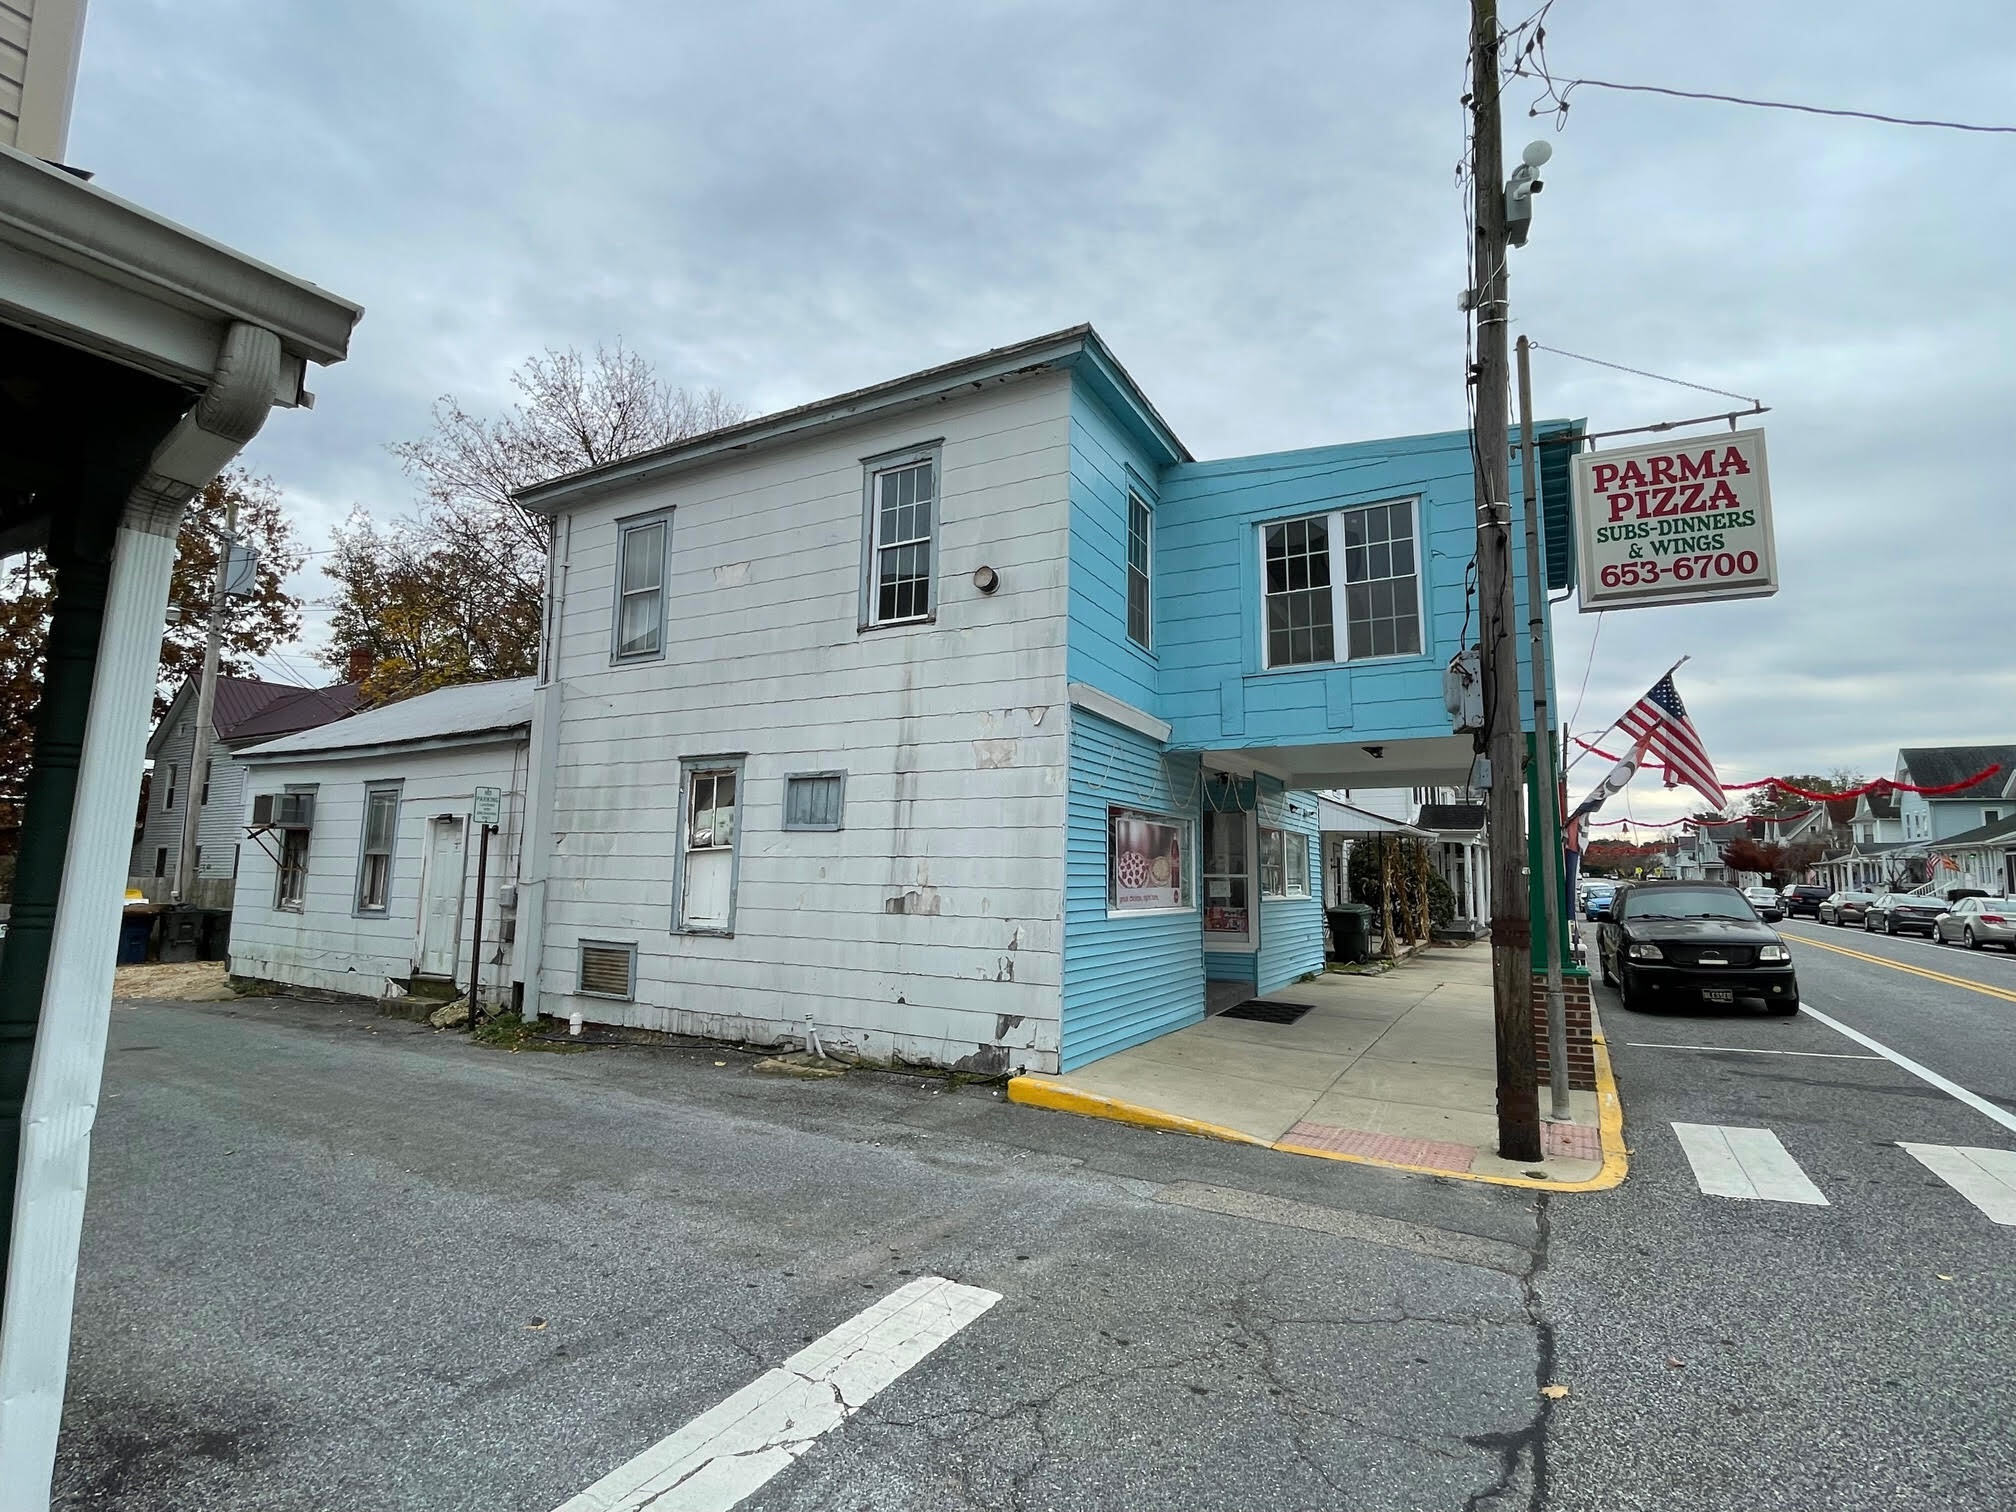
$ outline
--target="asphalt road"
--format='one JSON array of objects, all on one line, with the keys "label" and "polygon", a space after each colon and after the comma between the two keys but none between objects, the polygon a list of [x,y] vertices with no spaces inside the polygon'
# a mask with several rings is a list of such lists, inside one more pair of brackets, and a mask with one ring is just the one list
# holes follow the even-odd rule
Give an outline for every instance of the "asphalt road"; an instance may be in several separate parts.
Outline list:
[{"label": "asphalt road", "polygon": [[[738,1503],[745,1509],[1495,1509],[2006,1508],[2016,1504],[2016,1228],[1997,1225],[1898,1143],[2011,1149],[2015,1133],[1811,1016],[1627,1014],[1610,998],[1603,1011],[1626,1107],[1632,1177],[1613,1193],[1547,1196],[1313,1160],[1018,1108],[986,1088],[874,1074],[804,1082],[756,1073],[750,1057],[706,1048],[510,1054],[351,1007],[257,1000],[116,1008],[86,1229],[56,1506],[68,1509],[553,1509],[670,1435],[703,1433],[765,1383],[806,1384],[805,1352],[923,1275],[995,1297],[832,1431],[761,1449],[776,1474]],[[1800,925],[1790,928],[1810,1004],[1998,1104],[2016,1107],[2016,961]],[[1707,1195],[1673,1124],[1769,1129],[1826,1205]],[[1925,970],[2010,992],[2009,1000],[1919,974]],[[755,1452],[731,1443],[720,1463],[742,1474]]]},{"label": "asphalt road", "polygon": [[[1625,1104],[1633,1171],[1626,1186],[1608,1197],[1554,1203],[1549,1267],[1538,1284],[1562,1380],[1572,1388],[1551,1419],[1549,1506],[1619,1512],[1642,1508],[2010,1508],[2016,1496],[2016,1228],[1997,1225],[1899,1143],[2016,1150],[2016,1132],[1806,1013],[1780,1020],[1749,1009],[1650,1014],[1627,1012],[1605,991],[1601,1009]],[[1805,1003],[2002,1108],[2016,1108],[2016,959],[1802,923],[1788,924]],[[1706,1195],[1674,1124],[1769,1129],[1827,1204]],[[1992,988],[1999,997],[1921,975],[1927,970]]]},{"label": "asphalt road", "polygon": [[1532,1476],[1544,1334],[1529,1310],[1540,1223],[1532,1194],[1312,1160],[1020,1108],[987,1089],[870,1075],[801,1082],[754,1073],[748,1057],[707,1050],[508,1054],[355,1009],[247,1000],[227,1005],[120,1005],[114,1019],[86,1227],[57,1506],[76,1509],[454,1509],[547,1512],[920,1274],[943,1276],[1002,1298],[740,1505],[761,1512],[785,1509],[1523,1507]]}]

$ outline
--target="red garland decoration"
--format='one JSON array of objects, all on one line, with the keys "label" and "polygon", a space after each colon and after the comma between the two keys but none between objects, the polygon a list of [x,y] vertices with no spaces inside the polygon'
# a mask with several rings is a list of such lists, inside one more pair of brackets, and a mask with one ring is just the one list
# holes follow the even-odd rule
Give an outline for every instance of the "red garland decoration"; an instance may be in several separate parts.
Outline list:
[{"label": "red garland decoration", "polygon": [[[1922,786],[1880,778],[1860,788],[1834,793],[1805,790],[1777,778],[1767,778],[1749,782],[1721,784],[1725,791],[1749,790],[1769,786],[1816,803],[1833,801],[1892,791],[1907,791],[1929,796],[1937,796],[1966,790],[2002,771],[2000,764],[1991,764],[1970,777],[1950,784],[1935,786]],[[1569,737],[1591,754],[1616,762],[1622,759],[1579,737]],[[1652,769],[1664,769],[1659,763],[1646,762],[1645,767]]]}]

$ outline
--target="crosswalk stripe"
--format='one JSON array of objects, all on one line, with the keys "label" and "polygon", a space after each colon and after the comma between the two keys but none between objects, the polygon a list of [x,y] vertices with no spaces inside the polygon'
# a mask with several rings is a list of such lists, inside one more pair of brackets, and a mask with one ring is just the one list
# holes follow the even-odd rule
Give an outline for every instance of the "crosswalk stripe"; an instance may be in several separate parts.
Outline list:
[{"label": "crosswalk stripe", "polygon": [[1962,1195],[1993,1222],[2002,1225],[2016,1225],[2016,1151],[1974,1147],[1957,1147],[1901,1142],[1899,1146]]},{"label": "crosswalk stripe", "polygon": [[1693,1169],[1698,1186],[1704,1194],[1739,1199],[1764,1200],[1825,1206],[1829,1200],[1812,1182],[1770,1129],[1672,1122],[1673,1129]]}]

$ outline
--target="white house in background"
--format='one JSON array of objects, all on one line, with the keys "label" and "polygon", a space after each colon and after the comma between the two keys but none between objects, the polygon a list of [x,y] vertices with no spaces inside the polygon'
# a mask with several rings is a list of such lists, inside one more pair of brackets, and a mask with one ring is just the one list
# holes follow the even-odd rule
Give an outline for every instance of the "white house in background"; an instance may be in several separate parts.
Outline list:
[{"label": "white house in background", "polygon": [[1901,840],[1910,843],[1942,840],[2010,816],[2016,809],[2010,782],[2016,777],[2016,745],[1900,748],[1893,775],[1895,781],[1922,787],[1948,787],[1991,768],[1993,773],[1958,791],[1934,795],[1899,790],[1895,795],[1903,830]]},{"label": "white house in background", "polygon": [[443,688],[235,753],[247,770],[246,825],[231,932],[230,969],[234,977],[371,996],[468,984],[480,843],[471,815],[477,787],[501,789],[501,824],[489,844],[482,904],[481,981],[485,1001],[506,1002],[532,691],[530,678]]},{"label": "white house in background", "polygon": [[1996,896],[2016,897],[2016,812],[2010,812],[1992,821],[1932,844],[1928,850],[1943,863],[1931,876],[1932,889],[1943,894],[1956,887],[1978,888]]},{"label": "white house in background", "polygon": [[195,886],[188,901],[206,906],[230,907],[240,845],[244,842],[245,776],[237,751],[345,717],[358,707],[357,684],[341,683],[314,689],[256,679],[219,675],[213,709],[213,746],[204,773],[191,772],[196,723],[197,678],[186,680],[155,729],[146,751],[153,765],[145,812],[128,867],[128,889],[143,893],[150,902],[167,902],[176,884],[191,803],[202,810],[195,837]]},{"label": "white house in background", "polygon": [[1898,795],[1891,790],[1865,792],[1858,797],[1854,813],[1850,821],[1851,843],[1857,846],[1896,844],[1904,839],[1904,828],[1898,806]]}]

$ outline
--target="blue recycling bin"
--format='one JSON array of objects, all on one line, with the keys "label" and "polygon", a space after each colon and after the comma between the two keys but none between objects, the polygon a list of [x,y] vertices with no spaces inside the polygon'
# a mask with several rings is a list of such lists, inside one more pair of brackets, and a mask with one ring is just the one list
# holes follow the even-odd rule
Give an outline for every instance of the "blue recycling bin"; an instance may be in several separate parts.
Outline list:
[{"label": "blue recycling bin", "polygon": [[116,960],[118,965],[145,964],[154,920],[152,913],[127,911],[122,916]]}]

